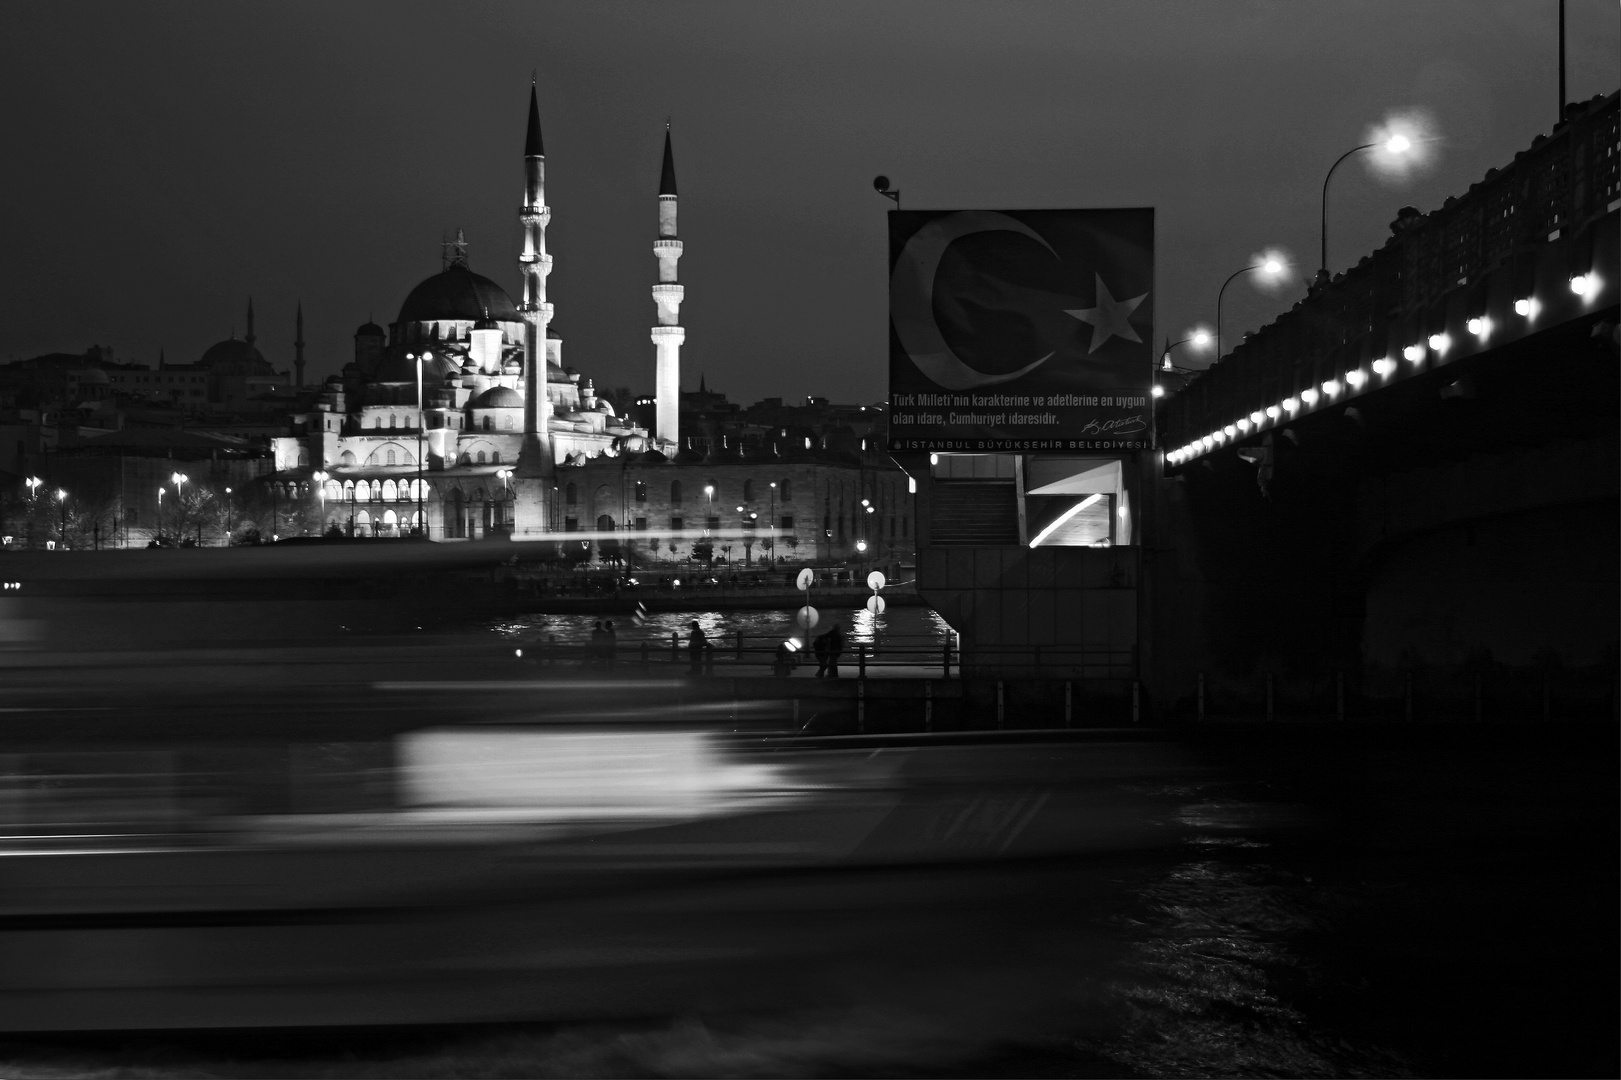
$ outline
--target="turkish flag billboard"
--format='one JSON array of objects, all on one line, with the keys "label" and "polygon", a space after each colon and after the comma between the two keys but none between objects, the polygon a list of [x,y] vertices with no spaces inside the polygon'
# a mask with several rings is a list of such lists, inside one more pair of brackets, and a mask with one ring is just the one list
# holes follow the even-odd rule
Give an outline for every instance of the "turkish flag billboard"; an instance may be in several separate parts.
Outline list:
[{"label": "turkish flag billboard", "polygon": [[890,211],[890,451],[1052,451],[1148,448],[1153,355],[1153,209]]}]

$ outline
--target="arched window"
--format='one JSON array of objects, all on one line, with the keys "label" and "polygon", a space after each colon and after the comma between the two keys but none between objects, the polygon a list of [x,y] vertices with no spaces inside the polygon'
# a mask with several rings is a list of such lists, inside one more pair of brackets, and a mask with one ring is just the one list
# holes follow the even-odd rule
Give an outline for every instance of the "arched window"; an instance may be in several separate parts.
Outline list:
[{"label": "arched window", "polygon": [[339,461],[340,466],[346,466],[351,467],[355,465],[356,459],[352,451],[345,450],[340,456]]},{"label": "arched window", "polygon": [[476,462],[481,464],[486,462],[486,455],[484,451],[478,451],[476,454]]},{"label": "arched window", "polygon": [[326,498],[335,500],[342,498],[342,489],[337,480],[327,480],[326,485]]},{"label": "arched window", "polygon": [[394,535],[397,530],[398,519],[394,510],[391,509],[384,512],[381,523],[381,531],[386,535]]},{"label": "arched window", "polygon": [[577,505],[578,499],[578,493],[577,486],[572,482],[566,485],[564,493],[566,505],[571,506]]},{"label": "arched window", "polygon": [[612,532],[615,528],[615,520],[609,515],[604,514],[598,517],[596,526],[599,532]]},{"label": "arched window", "polygon": [[392,429],[397,427],[397,416],[394,414],[390,414],[388,420],[388,426]]},{"label": "arched window", "polygon": [[753,481],[746,479],[743,484],[743,500],[745,503],[753,499]]},{"label": "arched window", "polygon": [[355,493],[355,486],[353,480],[345,480],[343,484],[342,493],[342,498],[349,500],[353,498]]},{"label": "arched window", "polygon": [[682,486],[680,480],[671,481],[670,490],[670,502],[672,506],[682,506]]},{"label": "arched window", "polygon": [[645,503],[647,500],[647,488],[645,482],[637,481],[634,488],[634,498],[636,503]]},{"label": "arched window", "polygon": [[357,532],[363,534],[370,529],[371,520],[369,512],[365,510],[359,510],[356,516],[356,524]]},{"label": "arched window", "polygon": [[386,465],[396,465],[396,452],[392,449],[388,449],[386,452]]},{"label": "arched window", "polygon": [[362,480],[356,486],[352,494],[356,501],[368,501],[370,497],[369,485],[366,481]]},{"label": "arched window", "polygon": [[465,465],[471,464],[471,458],[469,453],[463,452],[460,456],[460,464]]},{"label": "arched window", "polygon": [[370,482],[370,496],[373,501],[377,501],[381,499],[381,485],[380,481],[374,480]]},{"label": "arched window", "polygon": [[514,425],[512,416],[508,414],[503,416],[502,421],[502,428],[509,431],[513,429]]},{"label": "arched window", "polygon": [[385,481],[383,485],[383,499],[386,501],[397,501],[399,496],[399,492],[394,480],[390,479]]},{"label": "arched window", "polygon": [[482,430],[487,431],[493,431],[493,420],[489,415],[485,415],[482,419]]},{"label": "arched window", "polygon": [[501,461],[500,451],[493,451],[491,454],[491,463],[499,464]]},{"label": "arched window", "polygon": [[310,456],[307,450],[300,448],[297,458],[297,462],[300,467],[306,467],[310,465]]},{"label": "arched window", "polygon": [[785,502],[792,501],[792,494],[791,479],[785,478],[779,482],[780,499]]}]

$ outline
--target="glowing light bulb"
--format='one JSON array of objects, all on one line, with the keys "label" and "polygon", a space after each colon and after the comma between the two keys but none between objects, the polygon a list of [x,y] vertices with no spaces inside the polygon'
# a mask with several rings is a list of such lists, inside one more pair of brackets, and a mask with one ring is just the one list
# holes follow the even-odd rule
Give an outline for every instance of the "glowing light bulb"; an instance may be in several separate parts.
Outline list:
[{"label": "glowing light bulb", "polygon": [[1372,366],[1374,371],[1379,375],[1387,377],[1395,371],[1397,364],[1388,358],[1382,358],[1375,361]]},{"label": "glowing light bulb", "polygon": [[1404,358],[1413,363],[1418,363],[1423,359],[1425,352],[1424,346],[1417,344],[1412,344],[1404,348],[1403,353]]},{"label": "glowing light bulb", "polygon": [[1262,264],[1261,268],[1266,274],[1275,275],[1279,273],[1283,270],[1283,265],[1281,261],[1276,258],[1269,258]]},{"label": "glowing light bulb", "polygon": [[1212,335],[1207,331],[1202,329],[1194,332],[1191,338],[1191,342],[1196,346],[1201,347],[1207,346],[1213,340]]},{"label": "glowing light bulb", "polygon": [[1248,432],[1252,425],[1252,422],[1247,418],[1240,418],[1235,425],[1240,432]]},{"label": "glowing light bulb", "polygon": [[1281,415],[1281,411],[1277,405],[1267,406],[1265,412],[1266,416],[1275,420]]},{"label": "glowing light bulb", "polygon": [[1152,388],[1151,393],[1153,397],[1160,398],[1164,396],[1165,392],[1164,388],[1156,383]]},{"label": "glowing light bulb", "polygon": [[1576,275],[1570,279],[1569,283],[1571,291],[1577,295],[1586,295],[1590,287],[1590,283],[1589,278],[1585,275]]},{"label": "glowing light bulb", "polygon": [[1345,376],[1345,381],[1351,388],[1359,388],[1366,380],[1366,374],[1360,369],[1354,369],[1347,372]]},{"label": "glowing light bulb", "polygon": [[1224,426],[1223,431],[1226,436],[1233,437],[1237,434],[1237,425],[1229,424]]},{"label": "glowing light bulb", "polygon": [[1431,334],[1428,340],[1429,346],[1432,350],[1439,354],[1444,354],[1450,345],[1451,340],[1448,334],[1442,333]]},{"label": "glowing light bulb", "polygon": [[1397,134],[1388,139],[1384,146],[1388,153],[1399,154],[1404,153],[1411,148],[1411,142],[1405,135]]},{"label": "glowing light bulb", "polygon": [[1322,390],[1331,398],[1338,395],[1342,388],[1341,383],[1337,380],[1330,379],[1322,384]]},{"label": "glowing light bulb", "polygon": [[1292,413],[1298,410],[1300,403],[1297,398],[1292,396],[1283,400],[1282,405],[1284,409]]},{"label": "glowing light bulb", "polygon": [[1528,298],[1522,298],[1515,301],[1514,309],[1517,315],[1524,316],[1530,316],[1532,309],[1532,301]]},{"label": "glowing light bulb", "polygon": [[1263,411],[1258,410],[1251,413],[1249,418],[1251,422],[1257,425],[1262,424],[1264,417]]},{"label": "glowing light bulb", "polygon": [[1306,405],[1311,406],[1315,405],[1319,399],[1319,392],[1315,389],[1307,389],[1301,392],[1300,397],[1301,401]]}]

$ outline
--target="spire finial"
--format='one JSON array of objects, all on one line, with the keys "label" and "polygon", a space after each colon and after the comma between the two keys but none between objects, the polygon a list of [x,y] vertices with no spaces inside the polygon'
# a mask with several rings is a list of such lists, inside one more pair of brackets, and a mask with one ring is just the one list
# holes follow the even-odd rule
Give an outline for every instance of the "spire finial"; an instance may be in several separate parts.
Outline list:
[{"label": "spire finial", "polygon": [[677,191],[671,132],[668,121],[667,126],[659,190],[658,195],[663,196],[677,196]]},{"label": "spire finial", "polygon": [[442,261],[444,269],[460,266],[466,268],[468,264],[467,247],[463,229],[458,227],[454,241],[442,241]]},{"label": "spire finial", "polygon": [[538,107],[537,86],[532,76],[531,96],[529,107],[524,156],[529,157],[545,157]]}]

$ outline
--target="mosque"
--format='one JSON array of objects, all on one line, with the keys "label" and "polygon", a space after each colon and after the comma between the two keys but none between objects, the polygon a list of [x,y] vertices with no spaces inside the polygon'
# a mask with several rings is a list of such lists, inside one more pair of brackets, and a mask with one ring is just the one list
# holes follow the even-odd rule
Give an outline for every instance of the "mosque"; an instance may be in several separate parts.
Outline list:
[{"label": "mosque", "polygon": [[274,439],[277,494],[307,501],[322,526],[351,535],[420,535],[450,541],[504,535],[524,541],[578,532],[599,543],[609,535],[643,561],[686,559],[696,539],[712,539],[729,563],[781,558],[834,560],[910,549],[912,533],[906,476],[882,454],[830,454],[815,446],[776,446],[768,456],[744,457],[742,447],[698,453],[683,446],[680,430],[680,311],[685,289],[678,279],[677,185],[670,133],[666,132],[657,198],[656,281],[652,286],[655,404],[651,431],[618,414],[581,373],[565,366],[545,287],[554,262],[546,247],[545,157],[536,92],[532,85],[525,141],[521,303],[469,266],[463,236],[447,246],[442,270],[414,287],[387,329],[368,321],[355,333],[354,360],[319,389],[313,409],[294,417],[290,435]]}]

